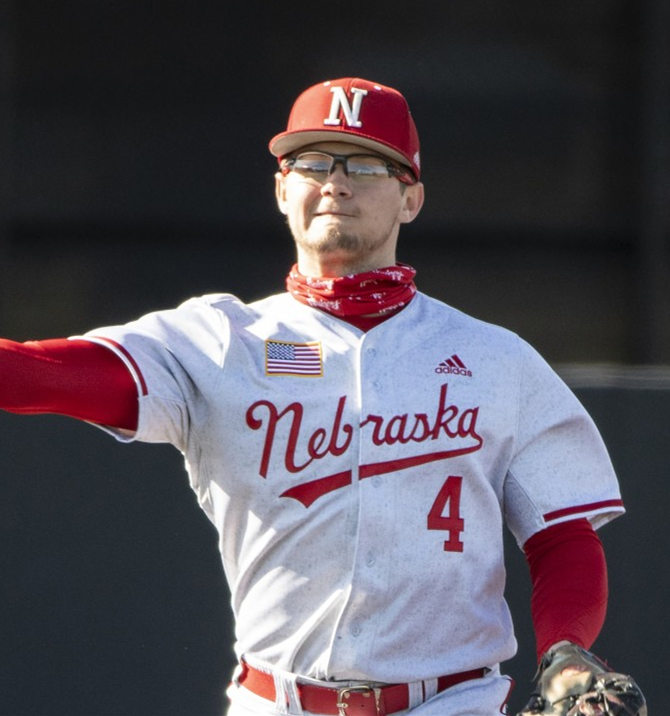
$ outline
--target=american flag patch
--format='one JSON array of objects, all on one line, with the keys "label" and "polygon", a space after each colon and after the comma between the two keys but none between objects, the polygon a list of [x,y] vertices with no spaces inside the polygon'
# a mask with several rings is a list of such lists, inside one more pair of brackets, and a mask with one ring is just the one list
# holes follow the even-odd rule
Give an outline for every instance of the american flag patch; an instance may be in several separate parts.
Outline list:
[{"label": "american flag patch", "polygon": [[321,376],[323,372],[321,342],[298,343],[270,340],[265,341],[266,375]]}]

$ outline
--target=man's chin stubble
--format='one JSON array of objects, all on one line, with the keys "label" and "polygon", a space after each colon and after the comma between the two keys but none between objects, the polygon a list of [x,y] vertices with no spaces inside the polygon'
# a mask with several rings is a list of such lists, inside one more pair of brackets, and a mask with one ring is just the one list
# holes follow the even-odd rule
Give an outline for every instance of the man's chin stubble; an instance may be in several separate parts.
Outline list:
[{"label": "man's chin stubble", "polygon": [[333,228],[320,237],[314,240],[307,239],[300,241],[305,249],[322,253],[329,253],[341,251],[351,252],[361,249],[361,241],[359,236],[342,232],[338,229]]}]

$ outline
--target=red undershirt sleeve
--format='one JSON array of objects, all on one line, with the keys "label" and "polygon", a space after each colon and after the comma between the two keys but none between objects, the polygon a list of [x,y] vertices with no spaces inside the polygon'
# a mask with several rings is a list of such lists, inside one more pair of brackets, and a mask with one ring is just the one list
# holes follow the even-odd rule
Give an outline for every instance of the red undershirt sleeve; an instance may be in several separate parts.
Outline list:
[{"label": "red undershirt sleeve", "polygon": [[138,416],[138,394],[135,380],[121,359],[112,350],[86,340],[55,339],[20,343],[0,338],[0,408],[6,411],[23,414],[55,413],[111,427],[136,431]]},{"label": "red undershirt sleeve", "polygon": [[605,619],[608,595],[607,571],[603,545],[587,518],[562,523],[549,527],[532,536],[524,545],[524,552],[529,565],[532,583],[531,612],[535,633],[538,660],[551,645],[562,640],[568,640],[588,649],[598,636]]}]

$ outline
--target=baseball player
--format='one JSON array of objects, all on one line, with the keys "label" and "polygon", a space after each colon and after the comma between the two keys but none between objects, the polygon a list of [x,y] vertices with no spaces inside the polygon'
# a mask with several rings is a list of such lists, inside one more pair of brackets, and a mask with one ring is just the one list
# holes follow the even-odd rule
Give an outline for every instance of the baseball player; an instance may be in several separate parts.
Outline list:
[{"label": "baseball player", "polygon": [[248,304],[229,294],[206,295],[124,325],[96,329],[80,337],[22,343],[0,341],[0,407],[18,413],[54,412],[95,423],[123,441],[169,442],[183,453],[192,489],[217,529],[236,622],[237,667],[228,690],[231,716],[290,714],[484,716],[505,713],[511,684],[498,665],[513,656],[517,646],[504,596],[503,527],[508,526],[528,559],[533,586],[532,609],[540,668],[539,687],[523,714],[646,713],[643,696],[631,678],[613,672],[588,651],[603,625],[607,599],[607,576],[602,546],[594,530],[624,512],[617,481],[599,433],[579,402],[532,347],[510,331],[479,321],[416,290],[414,269],[395,259],[399,228],[417,217],[424,202],[418,134],[404,97],[394,89],[364,79],[344,78],[310,86],[295,100],[286,129],[269,142],[277,161],[276,200],[296,243],[297,261],[288,274],[286,292]]}]

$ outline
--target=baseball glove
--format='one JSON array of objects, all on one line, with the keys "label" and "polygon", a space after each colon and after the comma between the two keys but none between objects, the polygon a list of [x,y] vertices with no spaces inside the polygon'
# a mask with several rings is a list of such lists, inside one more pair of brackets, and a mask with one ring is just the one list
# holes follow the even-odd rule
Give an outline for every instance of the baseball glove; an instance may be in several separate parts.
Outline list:
[{"label": "baseball glove", "polygon": [[574,644],[566,642],[556,647],[543,656],[538,671],[536,689],[525,708],[516,716],[530,716],[540,714],[555,716],[604,716],[608,715],[625,716],[647,716],[646,701],[640,689],[632,677],[612,671],[608,665],[590,652]]}]

